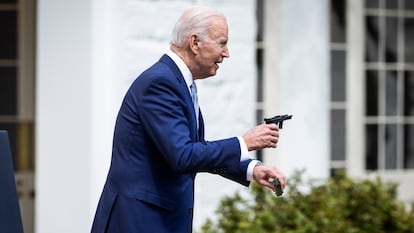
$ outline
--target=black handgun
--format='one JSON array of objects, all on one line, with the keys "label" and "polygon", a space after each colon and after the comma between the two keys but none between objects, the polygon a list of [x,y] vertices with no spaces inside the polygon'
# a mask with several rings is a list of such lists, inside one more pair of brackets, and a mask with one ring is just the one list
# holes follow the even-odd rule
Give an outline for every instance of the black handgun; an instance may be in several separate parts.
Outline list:
[{"label": "black handgun", "polygon": [[281,185],[279,179],[275,178],[272,182],[276,190],[275,194],[278,196],[281,196],[283,193],[283,189],[282,191]]},{"label": "black handgun", "polygon": [[264,120],[266,124],[270,124],[273,123],[278,124],[279,128],[282,129],[283,127],[283,121],[288,120],[292,118],[292,115],[287,115],[287,114],[285,115],[278,115],[271,118],[265,118]]}]

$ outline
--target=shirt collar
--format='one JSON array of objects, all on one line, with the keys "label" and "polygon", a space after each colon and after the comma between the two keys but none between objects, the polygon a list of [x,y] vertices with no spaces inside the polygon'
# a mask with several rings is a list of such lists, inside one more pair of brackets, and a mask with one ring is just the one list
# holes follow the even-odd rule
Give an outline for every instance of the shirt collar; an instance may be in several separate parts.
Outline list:
[{"label": "shirt collar", "polygon": [[186,84],[190,91],[190,86],[193,82],[192,74],[191,72],[185,63],[174,51],[170,50],[167,54],[175,63],[178,67],[185,80]]}]

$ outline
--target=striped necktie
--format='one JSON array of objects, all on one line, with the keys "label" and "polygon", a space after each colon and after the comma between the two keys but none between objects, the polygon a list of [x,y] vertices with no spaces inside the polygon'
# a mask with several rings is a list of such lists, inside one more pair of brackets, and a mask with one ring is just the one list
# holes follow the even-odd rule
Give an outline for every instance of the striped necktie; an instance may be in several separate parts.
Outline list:
[{"label": "striped necktie", "polygon": [[190,85],[191,95],[194,107],[197,121],[197,125],[198,125],[199,113],[199,106],[197,92],[197,88],[195,82],[193,81],[194,82]]}]

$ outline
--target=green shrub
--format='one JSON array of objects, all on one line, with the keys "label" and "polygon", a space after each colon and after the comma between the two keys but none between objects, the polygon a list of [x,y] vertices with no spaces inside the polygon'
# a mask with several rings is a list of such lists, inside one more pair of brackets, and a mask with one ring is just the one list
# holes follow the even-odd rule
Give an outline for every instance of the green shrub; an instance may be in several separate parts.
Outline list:
[{"label": "green shrub", "polygon": [[367,180],[359,181],[353,180],[342,174],[328,180],[324,183],[316,185],[314,181],[306,183],[302,180],[303,172],[298,172],[288,183],[289,191],[279,198],[273,195],[266,189],[254,184],[250,192],[244,197],[238,192],[232,197],[224,197],[216,211],[217,217],[217,223],[209,219],[202,227],[201,233],[315,233],[324,232],[329,233],[414,233],[414,204],[409,212],[397,198],[396,184],[384,183],[378,177],[375,181]]}]

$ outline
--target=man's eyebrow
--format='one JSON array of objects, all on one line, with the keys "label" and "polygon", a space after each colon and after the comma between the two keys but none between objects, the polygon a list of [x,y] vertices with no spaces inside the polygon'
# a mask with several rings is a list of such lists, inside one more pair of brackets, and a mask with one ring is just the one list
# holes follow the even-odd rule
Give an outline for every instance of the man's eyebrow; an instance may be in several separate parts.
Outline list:
[{"label": "man's eyebrow", "polygon": [[226,38],[221,38],[221,40],[220,38],[218,42],[221,44],[229,42],[228,41],[228,39]]}]

